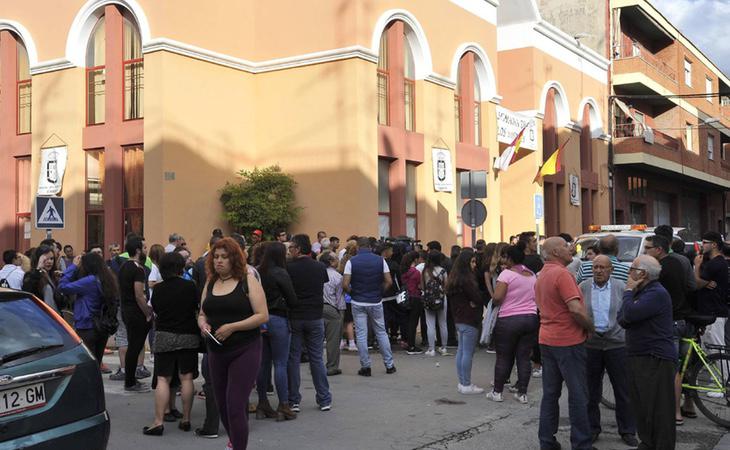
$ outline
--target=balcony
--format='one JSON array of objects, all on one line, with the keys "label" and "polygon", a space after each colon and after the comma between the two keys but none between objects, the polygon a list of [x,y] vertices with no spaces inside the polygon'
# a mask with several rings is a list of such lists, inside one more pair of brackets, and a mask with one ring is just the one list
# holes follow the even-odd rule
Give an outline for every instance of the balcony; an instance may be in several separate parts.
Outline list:
[{"label": "balcony", "polygon": [[[614,85],[641,83],[656,93],[663,94],[667,92],[661,92],[662,88],[670,92],[678,92],[678,78],[677,71],[665,62],[656,57],[653,53],[635,41],[632,45],[615,47],[613,65]],[[646,93],[646,89],[635,88],[638,94],[642,89]],[[642,77],[649,77],[649,82]]]},{"label": "balcony", "polygon": [[653,144],[650,137],[645,135],[643,126],[634,123],[628,124],[616,124],[614,131],[614,165],[642,165],[656,172],[665,173],[675,176],[679,174],[692,179],[696,182],[708,183],[730,189],[730,165],[725,161],[720,161],[720,155],[715,155],[715,160],[709,160],[705,152],[696,153],[685,149],[681,141],[657,130],[650,130],[653,137]]}]

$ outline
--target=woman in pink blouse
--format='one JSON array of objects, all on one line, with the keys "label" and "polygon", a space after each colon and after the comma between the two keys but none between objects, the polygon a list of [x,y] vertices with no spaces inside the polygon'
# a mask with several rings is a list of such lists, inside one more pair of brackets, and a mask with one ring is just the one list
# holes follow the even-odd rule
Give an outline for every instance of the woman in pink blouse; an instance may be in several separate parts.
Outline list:
[{"label": "woman in pink blouse", "polygon": [[535,300],[536,275],[522,264],[525,256],[523,250],[514,245],[505,248],[502,252],[502,258],[506,268],[499,275],[493,297],[494,303],[500,307],[494,331],[497,359],[495,366],[494,390],[487,394],[487,398],[499,402],[503,401],[502,392],[516,359],[518,375],[517,384],[509,389],[520,403],[528,403],[526,395],[531,373],[530,360],[530,353],[537,340],[539,322]]}]

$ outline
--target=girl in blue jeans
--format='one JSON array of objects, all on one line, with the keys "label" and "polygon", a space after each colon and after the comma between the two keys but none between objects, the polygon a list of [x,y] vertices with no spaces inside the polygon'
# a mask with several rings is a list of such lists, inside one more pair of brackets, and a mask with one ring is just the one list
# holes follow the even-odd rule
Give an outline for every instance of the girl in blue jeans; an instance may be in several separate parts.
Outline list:
[{"label": "girl in blue jeans", "polygon": [[473,356],[479,335],[478,326],[482,319],[482,314],[485,299],[481,295],[477,285],[476,261],[475,252],[471,249],[463,249],[454,263],[446,284],[446,294],[449,300],[458,335],[458,347],[456,357],[456,366],[459,382],[457,388],[458,392],[465,395],[474,394],[480,394],[485,391],[471,382],[471,373]]}]

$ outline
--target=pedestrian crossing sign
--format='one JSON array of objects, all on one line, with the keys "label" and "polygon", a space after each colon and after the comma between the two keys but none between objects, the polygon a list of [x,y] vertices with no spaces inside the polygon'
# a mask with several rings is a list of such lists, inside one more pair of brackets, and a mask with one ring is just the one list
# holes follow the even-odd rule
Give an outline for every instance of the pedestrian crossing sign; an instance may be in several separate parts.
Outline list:
[{"label": "pedestrian crossing sign", "polygon": [[65,227],[64,220],[64,199],[60,197],[36,197],[35,207],[36,227],[38,229],[62,229]]}]

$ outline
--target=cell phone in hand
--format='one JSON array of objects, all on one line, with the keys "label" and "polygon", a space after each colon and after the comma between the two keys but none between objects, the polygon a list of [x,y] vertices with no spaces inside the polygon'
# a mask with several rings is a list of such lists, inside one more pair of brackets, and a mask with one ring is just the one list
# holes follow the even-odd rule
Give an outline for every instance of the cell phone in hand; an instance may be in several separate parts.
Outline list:
[{"label": "cell phone in hand", "polygon": [[222,346],[223,344],[218,340],[215,337],[210,331],[206,330],[205,331],[205,332],[217,345]]}]

